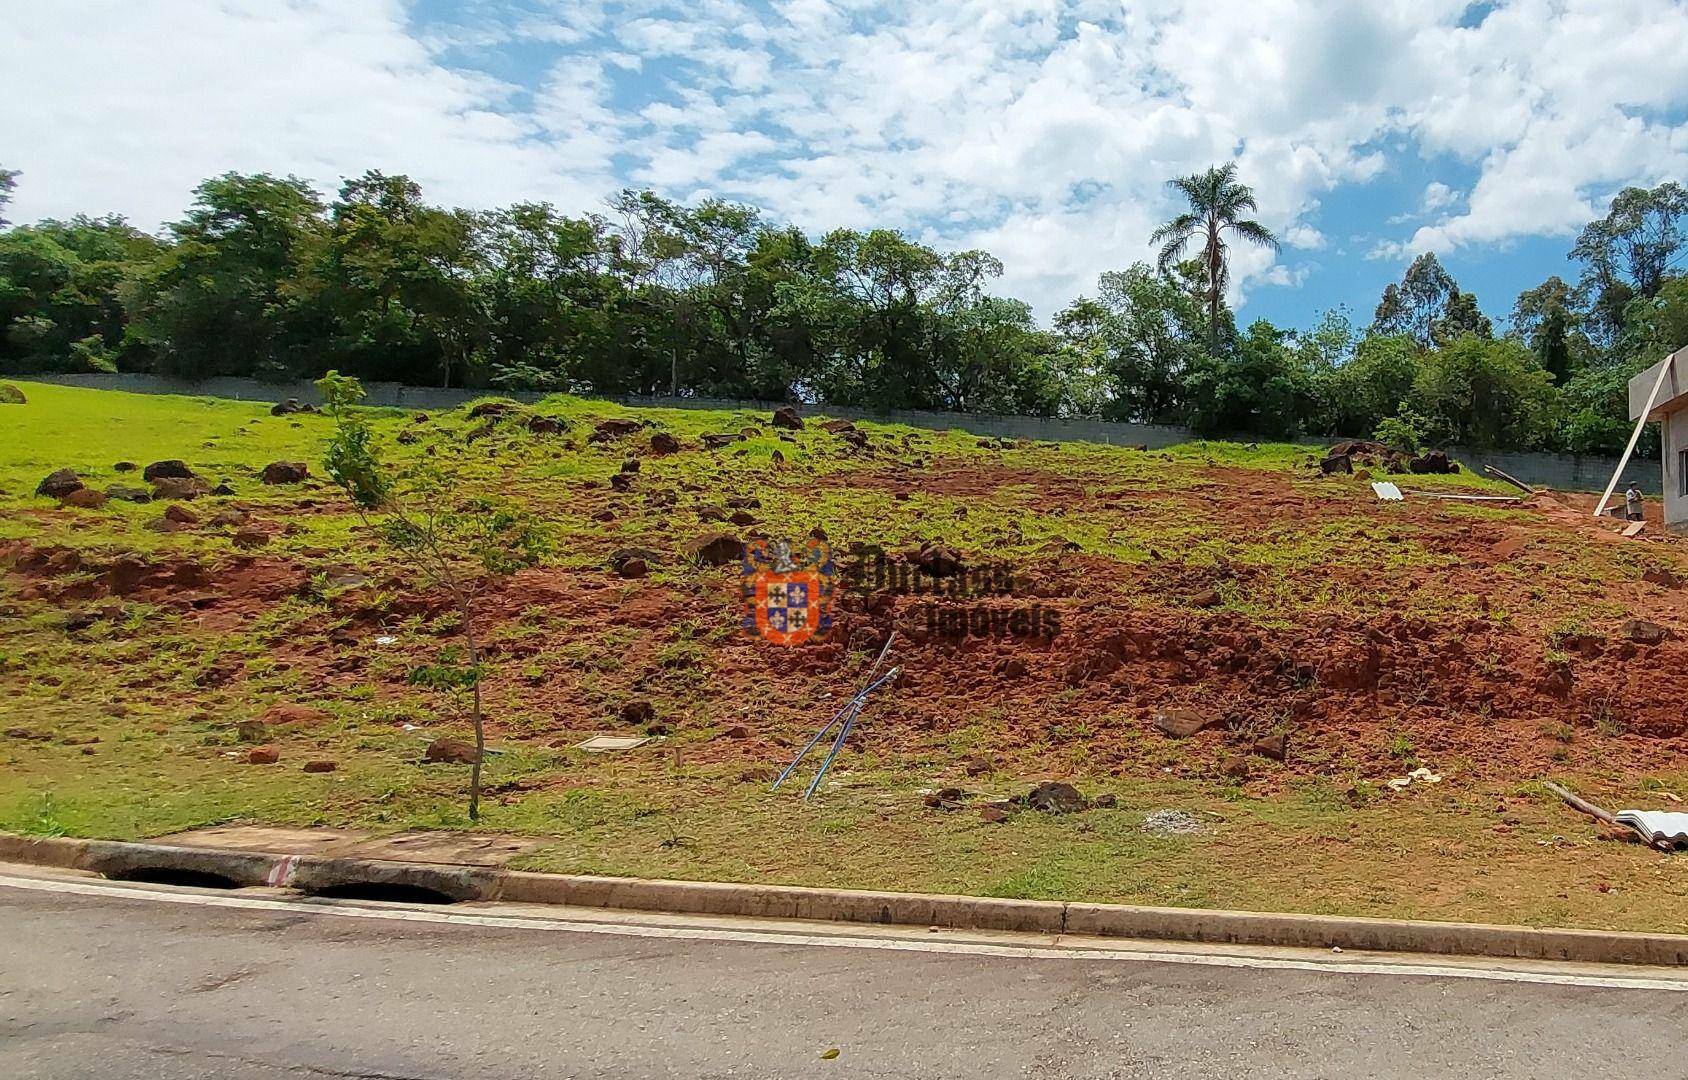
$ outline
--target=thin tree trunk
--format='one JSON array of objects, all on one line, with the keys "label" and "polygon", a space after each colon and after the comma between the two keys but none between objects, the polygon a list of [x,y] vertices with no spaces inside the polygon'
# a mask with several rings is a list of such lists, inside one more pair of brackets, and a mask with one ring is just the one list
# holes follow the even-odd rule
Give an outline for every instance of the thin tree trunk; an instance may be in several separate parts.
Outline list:
[{"label": "thin tree trunk", "polygon": [[459,610],[462,620],[468,661],[475,678],[472,684],[471,707],[475,744],[475,755],[472,763],[469,817],[471,822],[478,821],[482,771],[485,752],[485,734],[478,666],[479,660],[478,648],[474,632],[472,603],[465,597],[459,599]]}]

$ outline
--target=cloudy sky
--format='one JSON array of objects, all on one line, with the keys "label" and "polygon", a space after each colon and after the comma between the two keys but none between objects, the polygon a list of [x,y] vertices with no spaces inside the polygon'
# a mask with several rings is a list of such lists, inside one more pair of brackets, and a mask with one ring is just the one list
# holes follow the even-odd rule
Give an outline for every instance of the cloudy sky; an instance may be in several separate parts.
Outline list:
[{"label": "cloudy sky", "polygon": [[1238,252],[1234,272],[1244,312],[1294,326],[1339,303],[1368,319],[1379,291],[1418,250],[1435,250],[1491,313],[1504,314],[1519,289],[1561,272],[1572,236],[1623,185],[1688,179],[1688,1],[1656,0],[1204,0],[944,0],[97,0],[8,0],[0,50],[0,165],[24,171],[11,216],[16,220],[117,211],[149,229],[180,214],[199,179],[228,169],[298,174],[328,189],[369,167],[411,173],[437,202],[478,208],[538,197],[575,211],[595,210],[620,186],[647,186],[682,200],[713,194],[753,203],[814,233],[836,226],[894,226],[940,248],[985,247],[1007,264],[1001,290],[1030,300],[1045,318],[1104,271],[1147,256],[1146,235],[1175,209],[1165,179],[1233,158],[1259,196],[1261,218],[1287,241],[1281,253]]}]

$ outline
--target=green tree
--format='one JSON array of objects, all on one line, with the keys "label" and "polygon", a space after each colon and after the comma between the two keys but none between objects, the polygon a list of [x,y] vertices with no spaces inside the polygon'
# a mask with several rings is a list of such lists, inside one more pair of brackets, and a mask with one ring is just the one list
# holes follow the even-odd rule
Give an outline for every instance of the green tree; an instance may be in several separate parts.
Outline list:
[{"label": "green tree", "polygon": [[17,177],[21,174],[17,171],[0,168],[0,229],[10,224],[3,214],[4,210],[9,204],[16,186]]},{"label": "green tree", "polygon": [[1259,222],[1242,216],[1258,209],[1252,190],[1236,180],[1237,168],[1233,162],[1200,173],[1174,179],[1168,183],[1185,198],[1189,208],[1155,230],[1149,243],[1159,245],[1158,267],[1164,274],[1180,261],[1191,243],[1200,240],[1205,294],[1209,320],[1209,353],[1217,352],[1220,311],[1229,276],[1226,236],[1230,234],[1254,245],[1279,250],[1278,238]]},{"label": "green tree", "polygon": [[1314,387],[1311,375],[1286,343],[1288,334],[1262,319],[1252,323],[1226,355],[1202,357],[1188,377],[1188,419],[1191,426],[1204,435],[1250,434],[1270,438],[1290,438],[1300,433],[1304,418],[1312,412]]},{"label": "green tree", "polygon": [[1688,216],[1688,190],[1672,181],[1650,189],[1627,187],[1615,196],[1606,215],[1583,228],[1570,255],[1584,266],[1579,286],[1591,309],[1593,328],[1605,344],[1613,344],[1624,327],[1625,310],[1633,299],[1651,299],[1662,289],[1669,268],[1680,257],[1686,241],[1682,228]]},{"label": "green tree", "polygon": [[117,217],[95,219],[79,217],[66,221],[46,220],[0,233],[0,366],[13,370],[116,370],[119,362],[134,367],[145,366],[145,352],[126,345],[127,312],[123,297],[138,272],[163,249],[159,241]]},{"label": "green tree", "polygon": [[186,217],[167,228],[175,242],[139,274],[128,294],[131,342],[152,352],[160,371],[191,378],[219,375],[251,375],[281,379],[308,372],[329,329],[324,323],[309,324],[298,304],[299,280],[322,246],[325,230],[322,202],[306,181],[261,174],[228,173],[201,183]]},{"label": "green tree", "polygon": [[1527,347],[1515,340],[1492,340],[1469,334],[1424,355],[1416,376],[1411,397],[1412,406],[1426,417],[1431,441],[1483,448],[1503,447],[1530,448],[1542,445],[1551,435],[1559,402],[1550,377]]},{"label": "green tree", "polygon": [[1080,299],[1056,317],[1056,325],[1069,347],[1090,358],[1089,365],[1106,379],[1107,395],[1100,411],[1110,419],[1166,424],[1182,422],[1187,410],[1186,378],[1202,359],[1207,328],[1200,299],[1169,278],[1140,263],[1121,271],[1110,271],[1100,275],[1096,300]]},{"label": "green tree", "polygon": [[1432,252],[1415,257],[1399,284],[1391,283],[1385,287],[1369,331],[1373,336],[1409,336],[1422,348],[1429,349],[1438,344],[1438,334],[1450,340],[1458,335],[1458,329],[1477,329],[1468,325],[1455,325],[1451,335],[1443,330],[1449,323],[1466,324],[1474,322],[1475,300],[1466,303],[1457,284]]},{"label": "green tree", "polygon": [[475,743],[470,785],[469,820],[478,821],[485,739],[481,686],[483,672],[478,619],[478,598],[489,577],[508,576],[541,560],[549,551],[549,540],[531,517],[507,503],[462,495],[463,487],[430,463],[396,469],[383,460],[371,429],[357,408],[365,394],[358,380],[330,371],[316,384],[335,427],[323,458],[326,474],[345,492],[364,524],[416,573],[425,587],[445,591],[456,612],[464,649],[443,654],[440,663],[417,670],[415,680],[433,688],[467,693]]}]

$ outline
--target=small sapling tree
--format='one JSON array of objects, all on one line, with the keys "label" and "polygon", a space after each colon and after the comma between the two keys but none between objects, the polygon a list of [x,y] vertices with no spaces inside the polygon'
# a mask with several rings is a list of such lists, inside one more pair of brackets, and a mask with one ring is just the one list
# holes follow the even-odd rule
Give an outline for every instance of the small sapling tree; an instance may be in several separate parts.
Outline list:
[{"label": "small sapling tree", "polygon": [[488,578],[508,575],[538,562],[547,551],[546,536],[529,515],[501,500],[467,494],[432,462],[398,468],[382,459],[364,415],[357,408],[365,394],[358,380],[332,371],[316,383],[335,428],[324,458],[325,473],[346,493],[366,527],[416,573],[423,587],[445,592],[456,612],[463,647],[443,651],[438,663],[415,669],[412,681],[437,689],[467,693],[475,741],[470,784],[469,820],[478,821],[483,760],[486,752],[481,683],[484,672],[477,620],[477,600]]}]

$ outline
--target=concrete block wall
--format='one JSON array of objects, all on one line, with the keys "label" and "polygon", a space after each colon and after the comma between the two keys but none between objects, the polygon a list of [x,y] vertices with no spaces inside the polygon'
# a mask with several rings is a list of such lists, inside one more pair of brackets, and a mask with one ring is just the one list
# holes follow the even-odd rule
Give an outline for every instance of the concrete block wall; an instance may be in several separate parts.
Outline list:
[{"label": "concrete block wall", "polygon": [[[875,411],[836,406],[813,405],[805,410],[852,419],[893,423],[933,430],[958,429],[981,436],[1042,441],[1074,441],[1160,448],[1194,440],[1197,436],[1188,428],[1096,420],[905,410]],[[224,399],[275,402],[289,397],[316,404],[318,397],[314,384],[307,382],[275,384],[247,378],[223,377],[194,382],[149,375],[124,373],[105,375],[52,375],[28,376],[37,382],[144,393],[215,397]],[[1602,491],[1617,465],[1616,457],[1482,451],[1452,446],[1449,453],[1477,471],[1488,463],[1530,484],[1572,491]],[[435,388],[376,382],[364,384],[369,405],[410,409],[447,409],[497,392],[484,389]],[[633,397],[622,400],[633,407],[747,410],[770,413],[777,403],[730,399]],[[1627,470],[1646,492],[1657,496],[1663,490],[1659,461],[1635,458]],[[546,396],[534,391],[498,395],[531,402]],[[1331,439],[1307,439],[1308,446],[1328,445]]]}]

